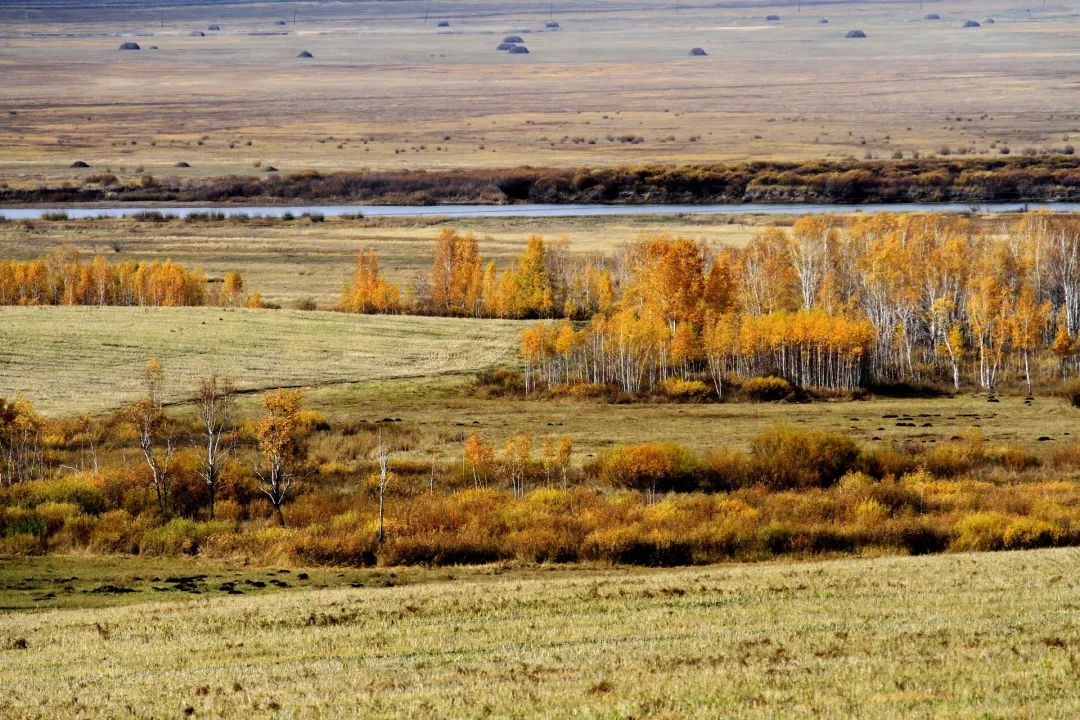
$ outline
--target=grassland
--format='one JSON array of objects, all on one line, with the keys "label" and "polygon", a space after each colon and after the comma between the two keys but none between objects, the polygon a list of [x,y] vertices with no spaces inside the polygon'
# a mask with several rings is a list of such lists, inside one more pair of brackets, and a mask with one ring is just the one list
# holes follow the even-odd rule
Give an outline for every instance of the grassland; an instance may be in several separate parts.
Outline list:
[{"label": "grassland", "polygon": [[102,410],[134,400],[140,392],[136,379],[149,356],[160,356],[169,368],[171,397],[182,398],[202,375],[214,371],[235,376],[239,389],[248,391],[274,387],[372,383],[408,379],[420,386],[448,375],[469,373],[513,359],[520,322],[500,321],[479,323],[453,319],[350,315],[330,312],[263,311],[211,308],[142,309],[138,308],[6,308],[0,308],[0,392],[10,395],[21,391],[46,413]]},{"label": "grassland", "polygon": [[[1080,556],[1073,549],[1034,552],[866,559],[664,570],[596,569],[500,573],[498,567],[456,571],[453,576],[401,587],[290,588],[250,595],[167,602],[139,602],[146,591],[122,595],[131,605],[7,614],[0,619],[0,713],[11,719],[68,716],[335,717],[683,717],[1075,717],[1080,710],[1080,669],[1074,649],[1080,641],[1076,620]],[[181,563],[174,572],[201,572]],[[131,573],[119,559],[114,572]]]},{"label": "grassland", "polygon": [[[187,3],[137,10],[128,5],[86,8],[67,2],[40,3],[29,12],[20,6],[2,6],[0,118],[0,180],[21,187],[81,180],[107,169],[130,181],[144,174],[181,177],[302,170],[512,167],[525,164],[559,167],[664,162],[791,160],[942,153],[999,155],[1003,148],[1049,150],[1077,143],[1078,123],[1072,81],[1080,67],[1075,6],[1018,7],[1002,0],[975,5],[957,0],[931,4],[943,20],[927,22],[911,3],[844,2],[798,9],[753,2],[729,7],[692,3],[658,6],[637,0],[545,5],[521,2],[409,2],[309,3],[295,8],[257,3]],[[512,57],[493,49],[505,33],[523,34],[532,54]],[[118,53],[124,39],[161,49]],[[997,21],[969,31],[959,26],[971,16]],[[843,38],[853,27],[866,31],[865,41]],[[687,57],[693,46],[705,47],[708,58]],[[77,172],[68,167],[78,159],[93,166]],[[297,60],[300,50],[312,51],[314,60]],[[556,32],[543,28],[551,19],[562,23]],[[769,12],[779,12],[781,22],[764,21]],[[290,25],[273,25],[282,13]]]}]

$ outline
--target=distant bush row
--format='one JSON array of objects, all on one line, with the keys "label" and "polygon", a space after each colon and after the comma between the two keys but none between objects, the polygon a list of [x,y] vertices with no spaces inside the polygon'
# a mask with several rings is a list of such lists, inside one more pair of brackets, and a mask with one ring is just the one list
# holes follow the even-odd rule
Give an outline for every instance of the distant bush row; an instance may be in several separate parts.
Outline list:
[{"label": "distant bush row", "polygon": [[433,172],[418,170],[322,173],[310,171],[286,175],[164,179],[150,187],[140,184],[85,187],[0,188],[0,203],[123,201],[173,201],[330,200],[393,204],[492,203],[523,201],[542,203],[673,203],[760,202],[829,203],[914,202],[1074,201],[1080,199],[1080,157],[1065,154],[1034,157],[956,158],[856,161],[758,162],[739,164],[651,165],[598,168],[530,168]]}]

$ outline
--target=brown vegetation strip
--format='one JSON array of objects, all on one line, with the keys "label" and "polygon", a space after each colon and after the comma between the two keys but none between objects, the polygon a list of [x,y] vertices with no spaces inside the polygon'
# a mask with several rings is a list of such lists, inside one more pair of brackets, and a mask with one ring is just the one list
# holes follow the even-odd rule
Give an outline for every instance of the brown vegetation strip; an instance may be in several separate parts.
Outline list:
[{"label": "brown vegetation strip", "polygon": [[14,188],[0,188],[0,203],[65,202],[109,202],[348,201],[409,205],[444,203],[675,203],[784,202],[807,203],[1060,201],[1080,200],[1080,158],[1064,154],[1035,157],[954,160],[939,158],[893,161],[756,162],[743,164],[651,165],[599,168],[529,168],[430,172],[419,170],[323,173],[310,171],[287,175],[218,177],[206,179],[151,179],[136,185],[114,184],[105,186]]}]

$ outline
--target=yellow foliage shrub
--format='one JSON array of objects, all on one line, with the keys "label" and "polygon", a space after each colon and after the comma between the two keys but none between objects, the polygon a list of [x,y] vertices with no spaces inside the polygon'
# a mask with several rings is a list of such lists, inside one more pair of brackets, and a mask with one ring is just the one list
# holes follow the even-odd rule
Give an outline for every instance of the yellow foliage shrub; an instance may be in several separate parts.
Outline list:
[{"label": "yellow foliage shrub", "polygon": [[1059,528],[1046,521],[1033,518],[1017,518],[1008,525],[1003,534],[1004,547],[1008,549],[1027,549],[1053,546],[1058,541],[1060,534]]},{"label": "yellow foliage shrub", "polygon": [[1004,534],[1012,521],[1011,517],[999,512],[981,512],[966,516],[959,521],[956,526],[956,536],[950,547],[954,550],[967,551],[978,551],[999,550],[1004,547]]},{"label": "yellow foliage shrub", "polygon": [[782,400],[789,396],[794,391],[792,386],[786,379],[775,377],[754,377],[742,383],[740,389],[743,395],[748,399],[755,402],[766,402]]}]

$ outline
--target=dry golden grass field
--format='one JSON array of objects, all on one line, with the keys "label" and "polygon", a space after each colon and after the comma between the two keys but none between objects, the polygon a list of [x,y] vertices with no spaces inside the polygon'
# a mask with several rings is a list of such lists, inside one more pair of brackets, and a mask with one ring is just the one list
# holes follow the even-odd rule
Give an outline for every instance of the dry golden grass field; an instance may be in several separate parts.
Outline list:
[{"label": "dry golden grass field", "polygon": [[[1075,4],[992,2],[840,2],[798,7],[764,2],[651,4],[633,0],[580,3],[471,2],[205,3],[80,3],[53,0],[33,4],[0,3],[0,181],[16,186],[81,180],[108,169],[127,181],[148,173],[159,177],[262,173],[269,164],[287,173],[303,170],[596,165],[720,160],[841,158],[961,152],[988,155],[1063,148],[1080,138],[1075,79],[1080,73],[1080,11]],[[531,54],[510,56],[494,48],[507,33],[522,36]],[[142,51],[120,52],[123,41],[137,41]],[[845,39],[853,28],[865,31],[865,40]],[[704,47],[708,57],[689,57],[691,47]],[[92,166],[79,172],[68,167],[78,159]],[[961,28],[967,18],[983,22],[980,28]],[[295,57],[304,49],[315,55],[307,61]]]},{"label": "dry golden grass field", "polygon": [[[0,589],[8,608],[28,594],[53,586],[61,609],[0,615],[0,714],[9,718],[96,717],[513,717],[668,718],[707,717],[1075,718],[1080,712],[1079,554],[1071,549],[1041,551],[722,566],[675,570],[571,569],[525,572],[495,567],[397,575],[383,571],[311,572],[311,576],[254,569],[227,571],[206,564],[72,559],[4,562],[4,576],[21,579]],[[157,574],[195,575],[184,592]],[[215,587],[228,575],[245,595],[225,596]],[[108,580],[114,592],[87,592],[91,585]]]}]

